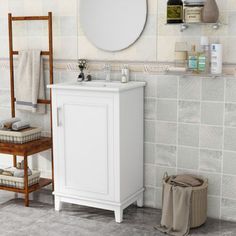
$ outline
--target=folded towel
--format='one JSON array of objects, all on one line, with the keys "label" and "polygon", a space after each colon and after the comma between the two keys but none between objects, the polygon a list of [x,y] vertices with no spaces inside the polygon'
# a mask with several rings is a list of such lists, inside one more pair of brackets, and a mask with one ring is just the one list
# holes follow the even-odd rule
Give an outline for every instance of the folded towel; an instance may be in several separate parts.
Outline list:
[{"label": "folded towel", "polygon": [[[24,176],[24,169],[19,169],[15,167],[11,167],[4,169],[4,170],[2,174],[3,175],[7,175],[16,177],[21,178],[25,177]],[[28,176],[32,175],[32,171],[28,166]],[[23,162],[22,163],[23,165]]]},{"label": "folded towel", "polygon": [[[13,173],[14,177],[23,178],[24,176],[24,170],[20,169],[16,169]],[[32,175],[32,172],[30,168],[28,168],[28,176]]]},{"label": "folded towel", "polygon": [[45,94],[45,87],[43,73],[43,60],[41,56],[41,51],[37,50],[32,50],[28,51],[19,51],[19,61],[16,79],[16,108],[20,110],[42,113],[42,114],[46,112],[46,106],[41,104],[37,104],[37,99],[45,99],[46,95]]},{"label": "folded towel", "polygon": [[13,124],[21,120],[18,118],[11,118],[9,119],[8,119],[0,121],[0,130],[5,129],[11,129]]},{"label": "folded towel", "polygon": [[203,182],[201,180],[194,176],[186,174],[182,174],[184,175],[177,175],[176,177],[170,178],[169,183],[173,185],[185,187],[196,187],[202,185]]},{"label": "folded towel", "polygon": [[30,127],[30,123],[26,121],[19,121],[12,124],[12,130],[18,131],[23,129],[28,128]]}]

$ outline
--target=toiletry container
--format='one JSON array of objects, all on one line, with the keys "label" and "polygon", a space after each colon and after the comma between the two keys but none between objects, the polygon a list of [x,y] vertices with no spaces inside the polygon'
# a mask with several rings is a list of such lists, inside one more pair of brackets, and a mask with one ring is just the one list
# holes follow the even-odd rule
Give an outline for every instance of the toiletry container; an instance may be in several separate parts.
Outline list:
[{"label": "toiletry container", "polygon": [[223,51],[222,44],[212,44],[211,47],[211,73],[214,74],[222,74],[222,63],[223,63],[222,59],[222,55]]},{"label": "toiletry container", "polygon": [[186,65],[187,57],[187,42],[176,42],[175,45],[175,64],[178,65],[184,66]]},{"label": "toiletry container", "polygon": [[203,8],[202,17],[203,22],[208,23],[216,23],[218,21],[219,15],[219,9],[215,0],[206,0],[205,4]]},{"label": "toiletry container", "polygon": [[122,83],[126,83],[129,82],[129,71],[128,66],[124,65],[121,71],[121,81]]},{"label": "toiletry container", "polygon": [[184,11],[184,22],[187,23],[198,23],[202,22],[202,10],[204,5],[202,3],[196,4],[198,3],[193,4],[191,3],[185,2]]},{"label": "toiletry container", "polygon": [[201,51],[199,52],[198,59],[198,72],[203,73],[209,73],[210,61],[210,55],[209,42],[208,37],[202,35],[200,43],[201,47]]},{"label": "toiletry container", "polygon": [[196,51],[196,47],[197,46],[193,45],[192,46],[191,52],[188,53],[188,69],[192,71],[197,71],[198,69],[198,56]]},{"label": "toiletry container", "polygon": [[168,0],[167,5],[167,23],[183,23],[183,4],[182,0]]}]

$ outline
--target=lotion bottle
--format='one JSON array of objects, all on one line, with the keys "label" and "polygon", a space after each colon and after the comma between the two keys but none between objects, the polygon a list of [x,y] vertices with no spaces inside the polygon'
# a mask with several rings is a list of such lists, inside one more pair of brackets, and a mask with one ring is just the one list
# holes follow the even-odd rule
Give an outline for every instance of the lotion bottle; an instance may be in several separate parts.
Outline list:
[{"label": "lotion bottle", "polygon": [[222,59],[222,55],[223,51],[222,44],[216,43],[215,44],[211,44],[211,73],[214,74],[222,74],[222,63],[223,63]]}]

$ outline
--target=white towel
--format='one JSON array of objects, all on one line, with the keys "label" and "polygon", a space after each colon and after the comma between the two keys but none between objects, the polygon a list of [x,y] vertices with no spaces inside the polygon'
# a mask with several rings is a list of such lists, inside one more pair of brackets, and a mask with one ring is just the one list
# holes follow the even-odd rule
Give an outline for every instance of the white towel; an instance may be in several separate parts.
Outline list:
[{"label": "white towel", "polygon": [[5,127],[8,126],[10,125],[10,126],[16,122],[20,121],[20,119],[18,118],[12,118],[8,119],[0,121],[0,130],[7,128]]},{"label": "white towel", "polygon": [[45,105],[37,104],[37,99],[45,99],[45,87],[43,73],[43,60],[41,56],[41,51],[37,50],[31,50],[27,51],[19,51],[19,61],[16,79],[16,108],[20,110],[35,112],[40,113],[45,113],[46,109]]},{"label": "white towel", "polygon": [[18,131],[19,130],[26,129],[24,128],[29,128],[30,127],[30,123],[26,121],[19,121],[12,124],[12,130]]}]

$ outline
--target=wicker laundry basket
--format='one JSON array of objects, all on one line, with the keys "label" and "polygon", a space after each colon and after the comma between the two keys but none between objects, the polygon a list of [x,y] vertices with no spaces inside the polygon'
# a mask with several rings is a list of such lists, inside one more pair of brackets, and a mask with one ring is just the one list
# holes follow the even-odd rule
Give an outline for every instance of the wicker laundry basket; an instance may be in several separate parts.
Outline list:
[{"label": "wicker laundry basket", "polygon": [[[200,226],[206,222],[207,216],[207,200],[208,184],[208,180],[202,177],[197,176],[195,177],[202,181],[202,185],[197,187],[193,187],[192,192],[191,201],[190,220],[190,228],[195,228]],[[163,183],[164,185],[168,185],[167,181],[169,180],[170,176],[165,176],[163,179]]]}]

